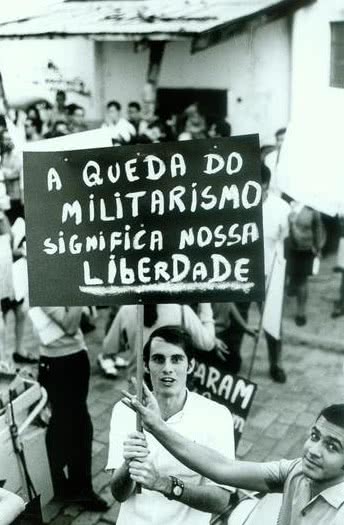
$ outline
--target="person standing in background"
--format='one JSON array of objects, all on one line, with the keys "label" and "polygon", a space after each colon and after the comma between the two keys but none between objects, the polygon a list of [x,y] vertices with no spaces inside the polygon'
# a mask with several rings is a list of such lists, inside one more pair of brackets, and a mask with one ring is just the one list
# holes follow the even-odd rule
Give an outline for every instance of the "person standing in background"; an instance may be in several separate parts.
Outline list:
[{"label": "person standing in background", "polygon": [[[80,321],[82,313],[82,307],[42,307],[43,314],[49,319],[54,334],[49,342],[41,340],[40,351],[39,373],[38,380],[47,391],[52,413],[46,434],[47,448],[55,495],[63,501],[73,502],[81,505],[87,510],[99,512],[107,510],[108,504],[93,491],[91,471],[93,428],[87,405],[87,399],[90,375],[90,364],[86,346],[83,335],[80,329]],[[68,476],[64,474],[66,467]]]},{"label": "person standing in background", "polygon": [[322,248],[325,242],[325,233],[319,212],[301,203],[293,202],[289,219],[289,238],[287,260],[287,272],[289,276],[289,296],[295,295],[297,308],[295,318],[295,322],[297,326],[304,326],[307,322],[308,279],[313,272],[314,259],[320,256]]}]

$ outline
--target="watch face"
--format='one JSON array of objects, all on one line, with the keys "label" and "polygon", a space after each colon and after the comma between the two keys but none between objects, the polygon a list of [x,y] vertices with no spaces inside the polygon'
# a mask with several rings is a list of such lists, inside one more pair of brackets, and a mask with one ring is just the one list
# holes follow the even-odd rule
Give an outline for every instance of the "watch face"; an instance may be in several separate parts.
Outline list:
[{"label": "watch face", "polygon": [[173,489],[173,491],[174,495],[178,497],[182,495],[183,489],[179,486],[175,486]]}]

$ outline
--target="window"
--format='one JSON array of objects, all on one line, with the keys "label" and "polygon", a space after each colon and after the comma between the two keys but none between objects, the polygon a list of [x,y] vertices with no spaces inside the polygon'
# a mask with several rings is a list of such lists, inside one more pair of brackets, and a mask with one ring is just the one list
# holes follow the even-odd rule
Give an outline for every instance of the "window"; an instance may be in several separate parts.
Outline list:
[{"label": "window", "polygon": [[344,88],[344,21],[342,22],[335,22],[331,23],[331,61],[330,84],[331,87]]}]

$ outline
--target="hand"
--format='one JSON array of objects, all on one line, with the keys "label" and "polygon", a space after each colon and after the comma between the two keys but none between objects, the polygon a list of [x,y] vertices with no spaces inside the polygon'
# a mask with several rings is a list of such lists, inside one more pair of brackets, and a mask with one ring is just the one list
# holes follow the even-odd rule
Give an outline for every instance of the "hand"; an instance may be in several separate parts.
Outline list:
[{"label": "hand", "polygon": [[151,490],[162,492],[169,492],[168,484],[169,482],[169,478],[162,476],[160,476],[152,462],[147,458],[141,461],[137,460],[131,460],[129,467],[129,471],[131,479],[146,489]]},{"label": "hand", "polygon": [[245,330],[245,333],[250,336],[254,338],[256,338],[257,337],[259,332],[258,328],[253,328],[249,326],[247,326]]},{"label": "hand", "polygon": [[217,338],[215,340],[215,345],[214,349],[217,356],[218,357],[223,361],[227,361],[228,356],[230,352],[229,351],[227,346],[221,339]]},{"label": "hand", "polygon": [[129,466],[130,462],[135,459],[139,459],[142,460],[146,458],[150,452],[149,451],[145,437],[143,433],[138,432],[134,432],[129,434],[123,444],[123,455],[125,463]]},{"label": "hand", "polygon": [[[154,432],[159,426],[162,421],[160,410],[158,403],[156,399],[152,393],[143,382],[143,404],[138,401],[137,396],[133,395],[126,391],[122,390],[124,397],[122,400],[123,403],[130,408],[141,415],[143,425],[145,429],[154,434]],[[136,387],[136,381],[133,381],[133,382]]]}]

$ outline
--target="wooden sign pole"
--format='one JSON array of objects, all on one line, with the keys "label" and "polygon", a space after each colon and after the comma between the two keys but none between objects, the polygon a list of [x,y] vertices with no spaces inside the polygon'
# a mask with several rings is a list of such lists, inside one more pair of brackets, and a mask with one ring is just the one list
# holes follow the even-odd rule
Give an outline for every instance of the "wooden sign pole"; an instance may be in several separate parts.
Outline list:
[{"label": "wooden sign pole", "polygon": [[[137,372],[136,377],[137,391],[137,395],[138,399],[142,404],[143,396],[143,376],[144,372],[143,357],[143,335],[144,313],[144,304],[137,304],[137,329],[135,343],[135,348],[137,360]],[[142,423],[141,416],[138,412],[136,415],[136,431],[142,432],[143,428]],[[142,490],[141,485],[137,484],[136,489],[136,493],[140,494]]]}]

